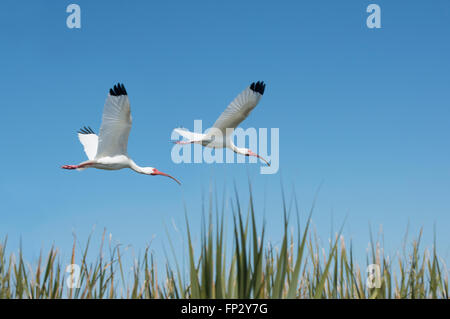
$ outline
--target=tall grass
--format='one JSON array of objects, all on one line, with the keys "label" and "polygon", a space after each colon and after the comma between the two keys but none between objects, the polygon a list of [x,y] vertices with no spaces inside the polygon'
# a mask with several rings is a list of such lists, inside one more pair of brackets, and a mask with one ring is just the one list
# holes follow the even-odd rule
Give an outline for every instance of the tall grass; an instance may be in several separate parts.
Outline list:
[{"label": "tall grass", "polygon": [[[166,263],[162,268],[158,268],[152,252],[147,247],[142,257],[138,258],[133,265],[131,277],[125,274],[123,258],[127,248],[113,244],[111,238],[106,239],[104,234],[96,260],[88,261],[89,239],[81,254],[77,256],[75,239],[70,261],[63,263],[57,249],[52,247],[46,255],[41,254],[34,266],[24,260],[21,249],[17,254],[7,252],[7,237],[0,245],[0,298],[445,298],[449,298],[448,270],[437,254],[435,246],[431,249],[420,249],[422,233],[417,236],[402,253],[393,258],[386,256],[379,242],[371,241],[366,263],[379,265],[381,277],[378,288],[372,288],[368,285],[366,267],[361,268],[354,260],[352,245],[347,245],[340,231],[331,239],[329,247],[321,247],[316,235],[311,229],[312,208],[303,226],[297,212],[293,219],[284,199],[280,215],[283,220],[283,231],[280,245],[273,246],[266,238],[266,226],[264,222],[258,225],[251,192],[247,210],[239,201],[237,191],[229,211],[223,206],[219,209],[218,200],[211,197],[208,211],[202,223],[199,247],[195,245],[191,230],[191,223],[186,216],[186,267],[181,267],[175,252],[175,261]],[[70,274],[66,272],[67,264],[79,264],[79,288],[68,288],[68,282]],[[227,239],[226,222],[229,218],[231,222],[232,241]],[[169,242],[174,252],[174,247],[169,237]],[[296,231],[290,230],[293,223]],[[105,250],[108,257],[104,257]]]}]

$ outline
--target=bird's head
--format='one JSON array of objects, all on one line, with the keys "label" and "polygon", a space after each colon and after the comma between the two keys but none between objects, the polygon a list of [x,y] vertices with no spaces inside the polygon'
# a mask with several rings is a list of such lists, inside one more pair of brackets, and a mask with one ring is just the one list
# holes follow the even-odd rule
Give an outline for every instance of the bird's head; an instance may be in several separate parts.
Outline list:
[{"label": "bird's head", "polygon": [[255,153],[249,149],[245,149],[244,153],[246,157],[247,156],[253,156],[258,158],[265,162],[269,167],[270,165],[270,163],[262,157],[256,153]]},{"label": "bird's head", "polygon": [[142,167],[141,169],[141,173],[143,174],[155,176],[156,175],[160,175],[168,177],[172,179],[178,183],[180,185],[182,184],[175,178],[168,174],[164,173],[160,171],[155,168],[151,167]]}]

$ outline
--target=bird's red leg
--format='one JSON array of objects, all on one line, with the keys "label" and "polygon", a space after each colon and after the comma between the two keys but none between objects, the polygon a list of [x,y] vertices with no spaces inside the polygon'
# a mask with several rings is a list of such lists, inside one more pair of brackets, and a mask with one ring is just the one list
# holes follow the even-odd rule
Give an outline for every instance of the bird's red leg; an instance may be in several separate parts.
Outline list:
[{"label": "bird's red leg", "polygon": [[71,170],[79,168],[78,165],[65,165],[60,168],[67,169]]},{"label": "bird's red leg", "polygon": [[87,166],[92,165],[93,164],[89,162],[87,163],[83,163],[79,165],[64,165],[60,168],[72,170],[86,167]]},{"label": "bird's red leg", "polygon": [[190,144],[194,142],[195,141],[174,141],[175,144]]}]

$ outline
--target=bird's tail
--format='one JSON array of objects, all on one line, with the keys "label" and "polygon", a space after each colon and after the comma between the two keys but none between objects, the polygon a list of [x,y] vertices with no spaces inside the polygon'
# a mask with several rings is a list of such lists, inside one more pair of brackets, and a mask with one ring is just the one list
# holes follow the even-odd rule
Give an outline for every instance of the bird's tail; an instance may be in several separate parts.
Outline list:
[{"label": "bird's tail", "polygon": [[199,142],[205,139],[206,138],[206,134],[196,133],[189,131],[185,129],[179,128],[177,128],[173,130],[187,140],[188,141],[175,141],[175,143],[180,144],[187,144],[192,143]]}]

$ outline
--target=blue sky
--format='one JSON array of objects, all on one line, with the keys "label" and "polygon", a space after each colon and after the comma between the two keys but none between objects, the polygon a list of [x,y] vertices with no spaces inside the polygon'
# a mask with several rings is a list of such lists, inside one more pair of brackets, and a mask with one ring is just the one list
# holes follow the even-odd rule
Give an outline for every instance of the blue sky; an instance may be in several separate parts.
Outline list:
[{"label": "blue sky", "polygon": [[[183,230],[185,202],[193,229],[200,226],[202,194],[207,194],[211,180],[230,195],[235,181],[243,199],[248,198],[247,179],[251,179],[259,218],[265,210],[270,240],[278,242],[282,223],[280,182],[289,195],[294,184],[303,216],[309,210],[318,187],[322,182],[313,221],[325,244],[333,226],[336,231],[345,219],[344,234],[363,255],[368,242],[369,222],[375,234],[381,224],[386,244],[391,251],[399,250],[408,224],[413,235],[424,226],[426,246],[431,244],[435,224],[440,252],[449,261],[450,193],[450,75],[450,2],[437,1],[375,1],[381,8],[382,29],[366,28],[366,8],[372,1],[135,1],[126,5],[121,1],[75,1],[81,8],[82,29],[67,29],[66,22],[68,1],[6,1],[0,13],[0,84],[2,95],[0,178],[0,238],[8,235],[11,250],[18,250],[20,239],[28,259],[35,260],[41,248],[45,250],[54,243],[66,255],[70,254],[73,231],[83,243],[95,225],[95,236],[99,237],[104,227],[118,241],[141,251],[150,241],[156,253],[163,257],[162,247],[167,237],[164,225],[172,232],[172,221]],[[280,128],[280,171],[273,175],[259,175],[259,164],[176,164],[171,161],[169,140],[172,129],[180,125],[192,129],[194,119],[202,119],[205,126],[211,125],[232,99],[252,82],[263,79],[268,85],[263,99],[242,127]],[[118,82],[123,82],[129,94],[134,122],[127,150],[139,165],[156,167],[181,179],[181,187],[169,179],[140,175],[128,170],[113,172],[90,170],[80,172],[60,170],[60,165],[80,163],[86,158],[75,133],[82,125],[89,125],[98,132],[104,102],[109,88]]]}]

